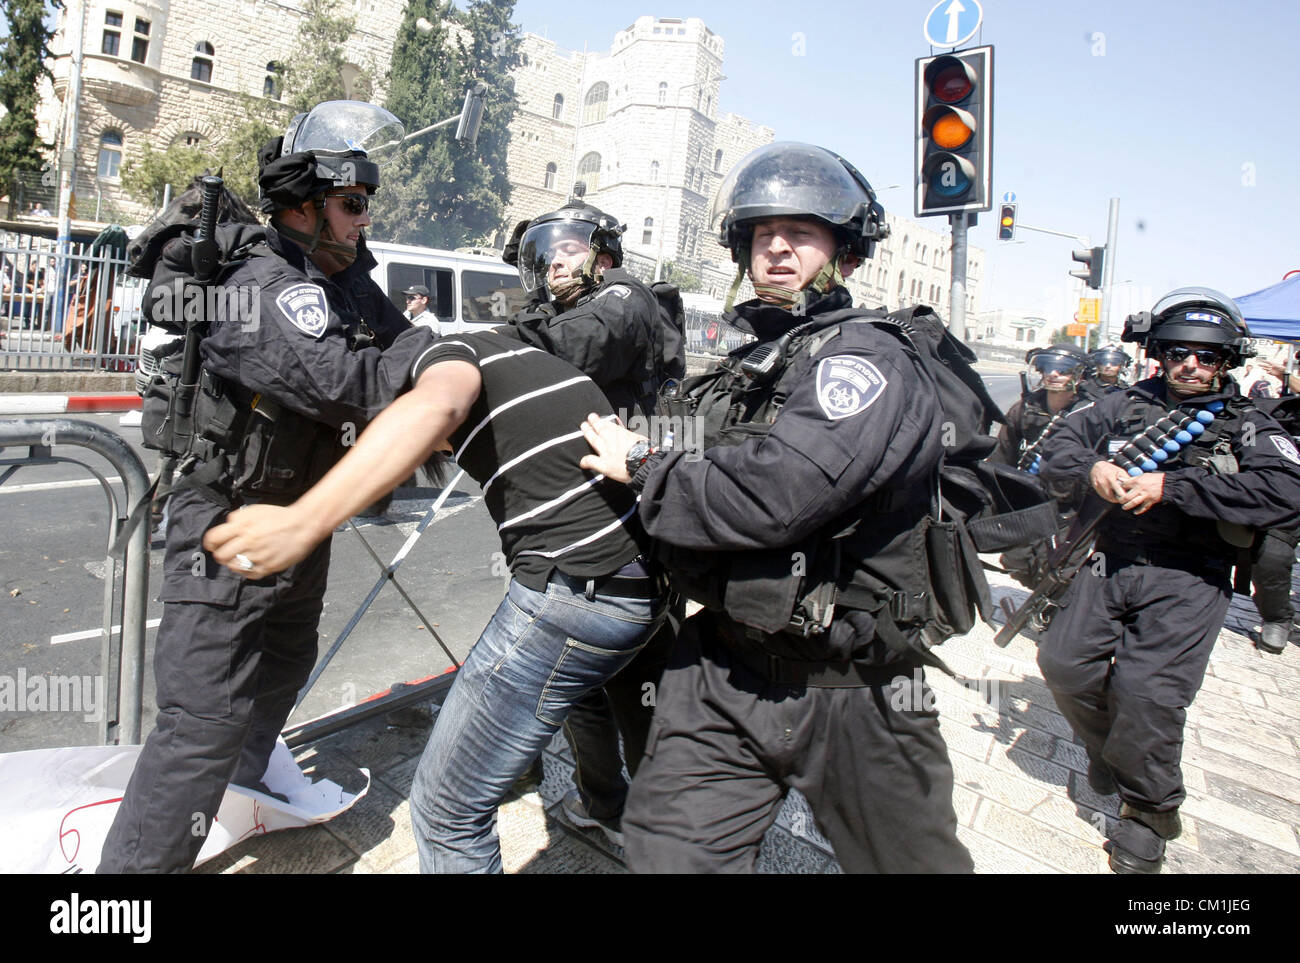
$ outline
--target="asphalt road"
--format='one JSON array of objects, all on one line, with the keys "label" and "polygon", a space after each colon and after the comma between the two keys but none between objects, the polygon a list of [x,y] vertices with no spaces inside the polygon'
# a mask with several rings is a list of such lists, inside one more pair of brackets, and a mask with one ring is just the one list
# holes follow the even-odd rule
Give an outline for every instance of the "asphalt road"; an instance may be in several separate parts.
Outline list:
[{"label": "asphalt road", "polygon": [[[104,605],[109,507],[102,490],[83,467],[63,464],[21,468],[0,489],[0,605],[0,752],[97,742],[98,677],[113,678],[115,665],[105,674],[99,666]],[[503,597],[505,584],[495,531],[473,482],[458,484],[437,517],[414,545],[396,576],[457,660],[462,659]],[[293,719],[307,719],[359,701],[398,682],[414,680],[445,671],[453,663],[393,586],[385,584]],[[320,628],[320,653],[339,637],[382,573],[361,542],[363,536],[386,563],[394,557],[439,492],[431,488],[403,488],[382,519],[357,519],[358,533],[346,526],[334,535],[330,582]],[[89,678],[79,686],[87,698],[73,708],[66,688],[58,705],[16,707],[18,684],[42,676]],[[161,540],[155,540],[151,553],[146,665],[151,667],[153,642],[163,606],[155,601],[162,562]],[[152,473],[156,455],[138,446],[139,429],[119,426],[119,414],[82,417],[129,439]],[[1018,375],[991,371],[985,376],[992,395],[1005,409],[1019,393]],[[99,455],[60,445],[54,454],[80,458],[110,477],[116,473]],[[155,712],[151,671],[145,676],[144,719],[147,733]],[[0,457],[21,457],[25,449],[6,449]]]}]

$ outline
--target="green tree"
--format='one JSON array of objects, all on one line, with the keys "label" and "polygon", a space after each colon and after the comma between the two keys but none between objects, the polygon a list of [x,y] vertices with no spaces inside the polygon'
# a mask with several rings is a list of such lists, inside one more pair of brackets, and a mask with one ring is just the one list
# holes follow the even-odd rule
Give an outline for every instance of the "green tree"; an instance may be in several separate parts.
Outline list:
[{"label": "green tree", "polygon": [[[48,44],[54,33],[44,24],[45,8],[44,0],[6,0],[1,4],[9,33],[0,40],[0,104],[6,112],[0,118],[0,185],[9,185],[17,171],[37,171],[45,164],[42,152],[52,147],[37,137],[35,113],[38,105],[37,87],[41,77],[53,79],[43,60],[51,55]],[[51,0],[55,8],[62,8],[61,0]]]},{"label": "green tree", "polygon": [[675,286],[683,293],[702,292],[704,288],[699,275],[688,271],[677,265],[675,261],[664,261],[662,268],[663,280]]},{"label": "green tree", "polygon": [[188,185],[194,176],[214,167],[213,159],[199,148],[178,143],[163,151],[155,150],[147,139],[143,144],[139,155],[127,159],[122,168],[122,188],[137,200],[156,207],[160,206],[165,195],[165,187],[170,183],[173,193],[181,191]]},{"label": "green tree", "polygon": [[[324,101],[347,99],[343,75],[345,57],[343,45],[355,30],[356,18],[341,12],[338,0],[307,0],[304,9],[304,17],[290,55],[283,59],[283,101],[292,113],[305,112]],[[354,84],[353,99],[367,99],[373,90],[371,80],[364,72]]]},{"label": "green tree", "polygon": [[[434,0],[411,0],[394,44],[387,106],[412,132],[453,116],[461,109],[466,89],[479,80],[488,87],[479,139],[474,149],[456,143],[448,130],[433,132],[409,143],[400,158],[384,172],[384,183],[372,206],[375,237],[398,242],[448,248],[490,241],[492,234],[503,228],[502,217],[510,190],[506,160],[510,123],[517,103],[510,71],[518,61],[518,31],[510,21],[515,0],[475,0],[466,11],[442,10]],[[416,26],[417,19],[432,27],[426,33]]]}]

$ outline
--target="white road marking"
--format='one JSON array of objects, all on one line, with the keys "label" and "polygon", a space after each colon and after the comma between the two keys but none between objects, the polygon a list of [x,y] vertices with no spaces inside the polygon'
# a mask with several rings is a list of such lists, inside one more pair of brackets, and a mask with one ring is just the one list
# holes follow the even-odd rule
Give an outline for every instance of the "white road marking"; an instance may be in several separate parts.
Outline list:
[{"label": "white road marking", "polygon": [[[7,485],[0,486],[0,495],[95,486],[100,484],[98,479],[83,479],[20,485]],[[106,476],[106,481],[111,484],[121,484],[120,476]]]},{"label": "white road marking", "polygon": [[[102,633],[102,628],[81,631],[51,636],[50,641],[51,645],[100,637]],[[157,627],[162,619],[157,618],[145,621],[145,629]],[[111,629],[113,635],[121,634],[121,625],[114,625]]]}]

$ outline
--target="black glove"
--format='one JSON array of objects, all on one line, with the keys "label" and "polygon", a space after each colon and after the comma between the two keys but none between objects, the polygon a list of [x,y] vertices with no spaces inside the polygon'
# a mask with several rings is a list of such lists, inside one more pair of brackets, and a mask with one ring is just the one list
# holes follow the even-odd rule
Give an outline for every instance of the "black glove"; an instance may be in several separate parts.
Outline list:
[{"label": "black glove", "polygon": [[503,249],[502,258],[504,262],[512,266],[517,266],[519,245],[523,235],[531,223],[531,219],[525,219],[517,222],[510,240]]}]

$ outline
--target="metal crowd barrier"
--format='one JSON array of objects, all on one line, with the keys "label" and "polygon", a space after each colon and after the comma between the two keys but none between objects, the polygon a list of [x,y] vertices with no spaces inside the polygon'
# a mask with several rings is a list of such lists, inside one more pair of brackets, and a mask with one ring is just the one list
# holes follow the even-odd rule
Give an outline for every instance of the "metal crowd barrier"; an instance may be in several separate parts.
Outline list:
[{"label": "metal crowd barrier", "polygon": [[[108,551],[105,575],[103,622],[101,641],[101,668],[106,678],[106,691],[114,695],[112,711],[104,711],[98,727],[102,744],[139,744],[141,731],[149,555],[149,525],[138,525],[128,540],[123,558],[123,575],[119,605],[115,589],[118,583],[116,560]],[[82,466],[98,479],[109,503],[108,548],[112,546],[131,508],[144,496],[151,482],[138,455],[120,435],[90,422],[67,419],[0,419],[0,451],[11,446],[29,446],[27,457],[0,458],[0,466],[8,466],[0,476],[1,486],[21,467],[65,462]],[[75,445],[100,453],[116,469],[125,489],[125,500],[120,505],[112,485],[96,468],[78,459],[52,455],[54,445]],[[122,626],[118,638],[117,685],[108,684],[114,651],[113,614],[119,608]]]},{"label": "metal crowd barrier", "polygon": [[754,339],[754,337],[725,321],[719,313],[688,307],[685,312],[686,351],[690,354],[704,354],[722,357],[738,347]]},{"label": "metal crowd barrier", "polygon": [[126,372],[134,369],[139,337],[139,317],[146,281],[125,275],[126,261],[105,250],[91,255],[89,243],[69,243],[66,254],[61,256],[53,239],[0,230],[0,370],[102,370]]}]

